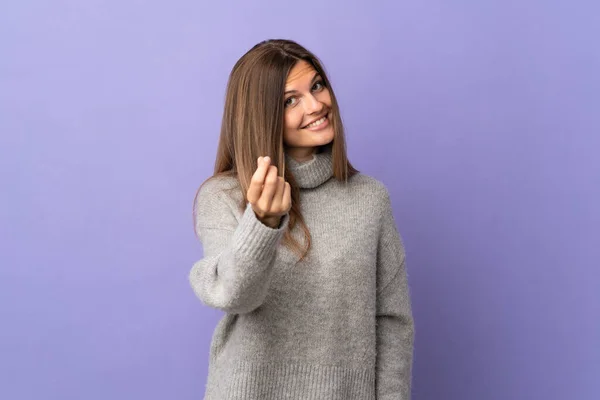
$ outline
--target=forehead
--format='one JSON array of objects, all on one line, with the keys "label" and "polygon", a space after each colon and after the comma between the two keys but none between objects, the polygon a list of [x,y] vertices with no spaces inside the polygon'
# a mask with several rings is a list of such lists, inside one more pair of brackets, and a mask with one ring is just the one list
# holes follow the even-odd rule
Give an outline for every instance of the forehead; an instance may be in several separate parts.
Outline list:
[{"label": "forehead", "polygon": [[314,76],[317,71],[315,70],[313,66],[304,60],[299,60],[294,66],[291,70],[287,77],[286,84],[289,85],[299,84],[305,81],[310,81]]}]

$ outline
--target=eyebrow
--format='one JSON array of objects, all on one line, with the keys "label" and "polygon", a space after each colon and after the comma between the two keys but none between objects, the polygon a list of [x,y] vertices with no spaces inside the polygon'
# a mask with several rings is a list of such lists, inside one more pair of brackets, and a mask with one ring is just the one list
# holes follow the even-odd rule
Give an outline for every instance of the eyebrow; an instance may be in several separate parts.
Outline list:
[{"label": "eyebrow", "polygon": [[[318,77],[320,77],[320,73],[318,72],[316,72],[313,77],[311,81],[311,85],[313,84]],[[299,91],[295,90],[287,90],[289,91],[285,91],[284,95],[286,95],[292,93],[296,93]]]}]

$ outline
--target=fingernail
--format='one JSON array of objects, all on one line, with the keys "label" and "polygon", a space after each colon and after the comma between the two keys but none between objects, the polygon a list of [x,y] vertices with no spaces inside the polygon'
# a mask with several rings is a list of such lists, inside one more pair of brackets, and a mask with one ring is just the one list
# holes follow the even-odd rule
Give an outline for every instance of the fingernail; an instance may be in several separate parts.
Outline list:
[{"label": "fingernail", "polygon": [[265,158],[263,159],[265,163],[270,161],[270,157],[269,156],[265,156],[267,157],[263,157]]}]

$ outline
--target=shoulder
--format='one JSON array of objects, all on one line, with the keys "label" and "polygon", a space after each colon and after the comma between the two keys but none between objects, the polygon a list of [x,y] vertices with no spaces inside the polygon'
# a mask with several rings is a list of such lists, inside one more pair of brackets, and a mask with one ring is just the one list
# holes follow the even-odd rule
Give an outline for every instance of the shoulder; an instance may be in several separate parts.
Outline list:
[{"label": "shoulder", "polygon": [[197,190],[194,200],[194,212],[198,221],[220,220],[226,214],[231,214],[236,215],[240,213],[239,207],[243,198],[237,178],[230,176],[224,176],[220,175],[211,177],[204,181]]},{"label": "shoulder", "polygon": [[227,200],[227,198],[234,200],[240,200],[239,194],[241,194],[239,182],[236,177],[219,175],[210,177],[203,182],[197,190],[196,198],[196,202],[200,203],[212,201],[216,199]]},{"label": "shoulder", "polygon": [[348,196],[352,198],[354,202],[362,205],[362,212],[369,216],[380,225],[390,219],[393,215],[392,204],[390,192],[384,182],[378,179],[363,173],[359,173],[348,180]]},{"label": "shoulder", "polygon": [[234,188],[239,185],[237,178],[230,176],[219,175],[210,177],[203,182],[199,188],[198,192],[206,195],[215,194]]},{"label": "shoulder", "polygon": [[390,195],[387,186],[380,180],[369,175],[359,172],[348,180],[351,190],[359,192],[370,197],[374,201],[386,203],[390,201]]}]

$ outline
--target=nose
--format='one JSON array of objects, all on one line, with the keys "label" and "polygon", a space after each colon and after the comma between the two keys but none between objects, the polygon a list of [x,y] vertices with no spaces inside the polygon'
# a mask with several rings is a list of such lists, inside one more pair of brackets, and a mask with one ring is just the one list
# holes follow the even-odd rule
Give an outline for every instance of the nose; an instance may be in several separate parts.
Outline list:
[{"label": "nose", "polygon": [[324,107],[323,103],[322,103],[312,94],[308,94],[310,95],[305,96],[304,107],[305,105],[305,113],[308,114],[317,114],[321,113]]}]

